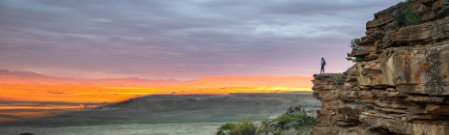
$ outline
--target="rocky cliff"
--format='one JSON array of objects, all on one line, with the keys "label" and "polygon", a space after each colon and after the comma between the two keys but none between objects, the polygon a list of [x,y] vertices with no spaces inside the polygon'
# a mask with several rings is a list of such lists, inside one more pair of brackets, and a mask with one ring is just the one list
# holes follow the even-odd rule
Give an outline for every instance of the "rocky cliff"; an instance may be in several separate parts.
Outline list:
[{"label": "rocky cliff", "polygon": [[[350,55],[357,58],[357,63],[346,71],[343,75],[333,74],[314,75],[314,96],[322,101],[322,106],[317,116],[319,123],[313,130],[313,134],[317,135],[340,134],[357,134],[364,135],[387,134],[434,135],[449,135],[449,129],[449,15],[449,0],[416,0],[401,3],[375,14],[374,20],[368,22],[366,26],[366,36],[362,37],[360,42],[356,42]],[[345,78],[341,82],[339,78]]]}]

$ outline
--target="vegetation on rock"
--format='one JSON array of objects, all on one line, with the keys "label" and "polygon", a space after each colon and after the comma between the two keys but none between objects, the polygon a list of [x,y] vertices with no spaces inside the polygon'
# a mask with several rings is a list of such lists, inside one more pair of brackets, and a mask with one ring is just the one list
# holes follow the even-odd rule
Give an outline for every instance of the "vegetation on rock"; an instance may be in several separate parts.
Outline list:
[{"label": "vegetation on rock", "polygon": [[403,1],[397,9],[395,16],[397,17],[395,19],[396,23],[396,27],[399,28],[406,26],[412,25],[416,25],[421,23],[421,15],[412,10],[413,6],[414,5],[412,5],[415,0],[408,0],[404,2]]},{"label": "vegetation on rock", "polygon": [[345,77],[344,74],[340,73],[335,73],[337,74],[330,74],[331,77],[336,85],[343,85],[344,81],[345,81]]},{"label": "vegetation on rock", "polygon": [[[347,57],[346,60],[349,61],[356,62],[360,62],[364,59],[363,58],[362,56],[352,56],[352,54],[351,53],[347,53]],[[353,49],[358,47],[361,41],[361,39],[360,38],[356,38],[352,40],[351,39],[350,46]]]},{"label": "vegetation on rock", "polygon": [[351,48],[355,48],[356,47],[360,44],[361,40],[360,38],[356,38],[352,40],[351,41],[350,46]]}]

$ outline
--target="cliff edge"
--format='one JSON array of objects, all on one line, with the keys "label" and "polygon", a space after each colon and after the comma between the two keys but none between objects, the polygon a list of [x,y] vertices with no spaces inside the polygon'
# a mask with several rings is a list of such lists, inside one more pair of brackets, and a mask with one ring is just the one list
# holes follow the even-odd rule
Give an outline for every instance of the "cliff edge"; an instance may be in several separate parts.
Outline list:
[{"label": "cliff edge", "polygon": [[354,44],[352,52],[348,55],[357,59],[357,63],[342,74],[328,74],[314,75],[313,85],[314,96],[322,102],[321,110],[319,110],[317,118],[320,123],[312,129],[314,135],[346,134],[369,135],[395,134],[420,135],[449,135],[449,4],[449,0],[410,0],[376,13],[374,20],[368,22],[366,26],[366,35]]}]

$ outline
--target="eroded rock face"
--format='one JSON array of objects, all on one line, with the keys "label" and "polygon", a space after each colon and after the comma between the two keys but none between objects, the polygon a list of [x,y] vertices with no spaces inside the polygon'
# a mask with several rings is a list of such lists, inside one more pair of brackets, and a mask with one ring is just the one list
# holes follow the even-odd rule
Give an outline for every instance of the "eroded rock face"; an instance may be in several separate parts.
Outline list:
[{"label": "eroded rock face", "polygon": [[329,74],[319,75],[314,75],[314,96],[322,101],[322,107],[318,114],[319,124],[313,129],[313,134],[318,135],[341,134],[374,135],[382,134],[441,135],[449,134],[449,15],[449,0],[417,0],[411,3],[413,11],[419,13],[422,19],[422,23],[398,28],[391,27],[395,22],[395,13],[400,4],[375,14],[375,19],[367,23],[367,31],[358,46],[353,49],[352,56],[362,57],[363,61],[356,64],[343,74],[345,79],[344,84],[337,84]]}]

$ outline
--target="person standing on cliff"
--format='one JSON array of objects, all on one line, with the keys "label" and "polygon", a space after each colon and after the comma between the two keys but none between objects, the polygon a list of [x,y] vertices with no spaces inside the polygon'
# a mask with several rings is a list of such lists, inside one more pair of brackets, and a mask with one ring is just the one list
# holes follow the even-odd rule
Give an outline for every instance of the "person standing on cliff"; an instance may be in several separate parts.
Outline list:
[{"label": "person standing on cliff", "polygon": [[324,74],[325,70],[324,68],[326,64],[326,62],[324,58],[321,58],[321,67],[320,74]]}]

